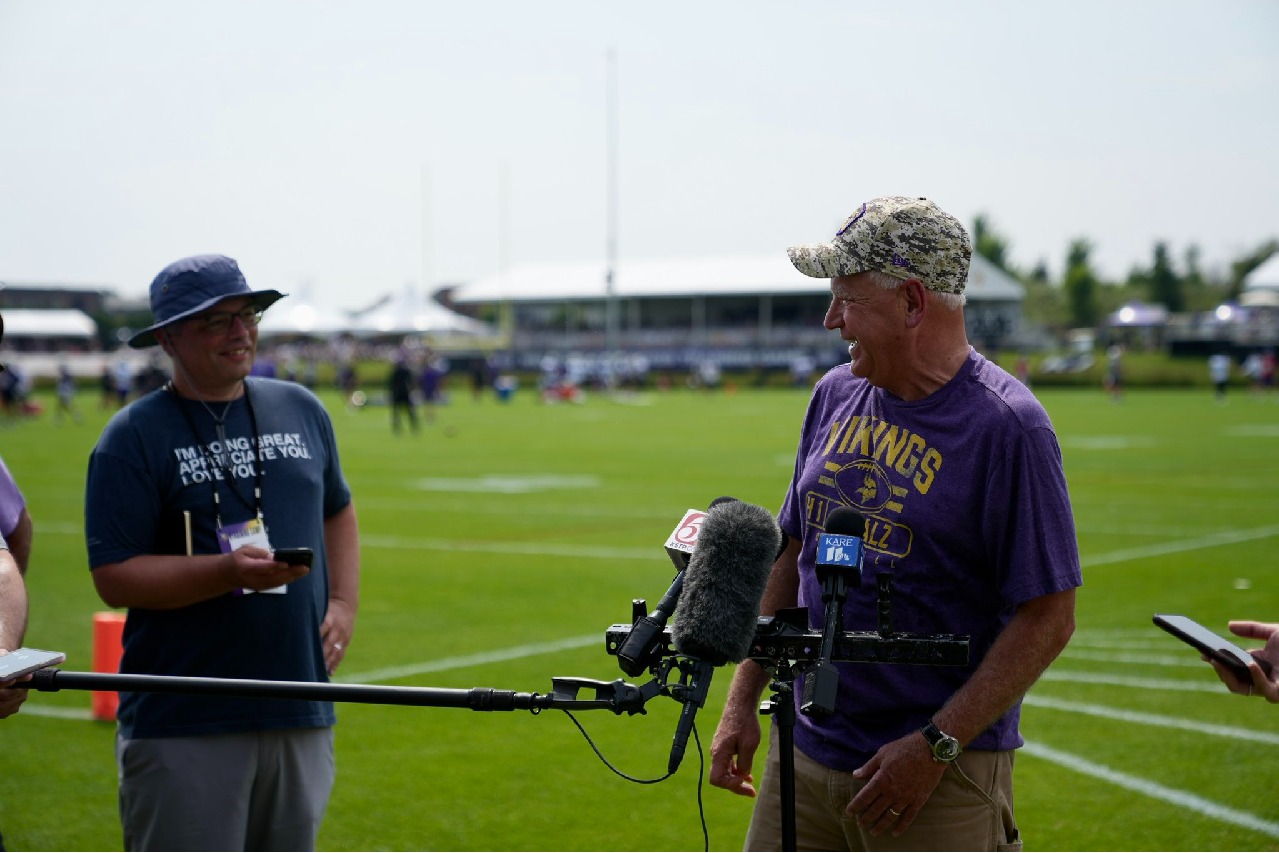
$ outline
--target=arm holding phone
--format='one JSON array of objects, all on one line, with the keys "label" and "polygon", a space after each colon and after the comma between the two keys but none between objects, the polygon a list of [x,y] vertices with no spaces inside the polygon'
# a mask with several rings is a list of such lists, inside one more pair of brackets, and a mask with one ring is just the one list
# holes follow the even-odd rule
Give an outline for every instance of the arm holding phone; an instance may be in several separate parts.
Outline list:
[{"label": "arm holding phone", "polygon": [[[7,550],[0,548],[0,655],[21,647],[27,619],[27,597],[23,579],[16,562]],[[0,679],[0,719],[10,716],[18,711],[27,696],[27,689],[11,688],[13,681],[9,679]],[[5,541],[0,537],[0,545]],[[29,680],[29,676],[22,679]]]},{"label": "arm holding phone", "polygon": [[1210,661],[1222,682],[1234,693],[1263,696],[1268,702],[1279,703],[1279,623],[1265,623],[1253,621],[1231,621],[1227,624],[1232,633],[1240,637],[1264,641],[1264,647],[1250,651],[1254,661],[1249,664],[1250,681],[1240,678],[1227,667],[1216,661]]}]

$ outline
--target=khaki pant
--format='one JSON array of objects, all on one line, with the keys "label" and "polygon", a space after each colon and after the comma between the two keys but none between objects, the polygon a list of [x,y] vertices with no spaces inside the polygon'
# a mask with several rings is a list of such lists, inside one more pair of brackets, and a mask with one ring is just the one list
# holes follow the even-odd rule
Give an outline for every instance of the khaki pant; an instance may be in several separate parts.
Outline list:
[{"label": "khaki pant", "polygon": [[[798,747],[794,751],[796,804],[796,845],[798,850],[893,851],[957,850],[1020,851],[1022,847],[1012,810],[1012,777],[1014,752],[966,751],[946,771],[933,794],[907,830],[895,839],[889,831],[874,837],[843,810],[865,783],[850,773],[832,770],[807,757]],[[764,776],[744,847],[749,851],[781,850],[780,760],[777,734],[773,726]]]}]

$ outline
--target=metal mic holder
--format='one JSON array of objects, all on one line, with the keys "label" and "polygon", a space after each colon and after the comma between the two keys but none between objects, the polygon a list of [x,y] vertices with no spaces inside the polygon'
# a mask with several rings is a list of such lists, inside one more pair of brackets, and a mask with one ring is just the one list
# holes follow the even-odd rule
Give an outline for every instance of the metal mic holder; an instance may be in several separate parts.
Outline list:
[{"label": "metal mic holder", "polygon": [[[828,607],[826,632],[811,631],[808,608],[780,609],[773,617],[759,617],[748,657],[770,673],[772,695],[761,704],[760,714],[774,716],[779,735],[782,842],[782,850],[796,850],[796,830],[793,731],[796,719],[793,681],[818,663],[834,661],[882,664],[907,664],[941,666],[965,666],[969,661],[970,636],[947,634],[926,635],[896,632],[893,625],[890,573],[880,572],[877,578],[877,631],[840,631],[838,619],[832,626]],[[644,637],[658,659],[677,655],[669,629],[663,629],[656,637]],[[615,656],[633,631],[633,625],[614,624],[606,632],[606,649]],[[834,694],[822,698],[834,712]]]}]

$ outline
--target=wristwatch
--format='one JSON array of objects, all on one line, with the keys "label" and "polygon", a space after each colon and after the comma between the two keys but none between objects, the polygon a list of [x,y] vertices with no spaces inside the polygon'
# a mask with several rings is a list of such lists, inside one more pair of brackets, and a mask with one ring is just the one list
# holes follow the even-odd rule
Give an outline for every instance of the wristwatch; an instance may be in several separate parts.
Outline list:
[{"label": "wristwatch", "polygon": [[922,729],[922,733],[930,745],[934,760],[943,763],[951,763],[961,754],[961,746],[956,738],[943,732],[930,720]]}]

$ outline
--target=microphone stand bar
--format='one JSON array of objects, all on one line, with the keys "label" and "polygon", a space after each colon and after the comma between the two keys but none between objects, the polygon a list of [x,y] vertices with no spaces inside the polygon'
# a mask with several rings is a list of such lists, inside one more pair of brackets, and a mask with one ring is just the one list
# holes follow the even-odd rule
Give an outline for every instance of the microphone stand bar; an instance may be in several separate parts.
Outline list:
[{"label": "microphone stand bar", "polygon": [[[644,702],[661,692],[662,686],[656,679],[641,688],[618,680],[606,682],[575,678],[553,678],[553,693],[526,693],[490,688],[454,689],[196,677],[72,672],[49,668],[32,673],[32,680],[18,686],[48,692],[56,692],[64,689],[106,691],[175,693],[416,706],[464,708],[476,711],[502,711],[529,710],[536,714],[545,709],[585,710],[604,709],[616,713],[643,713]],[[593,698],[577,698],[584,689],[594,691]]]}]

